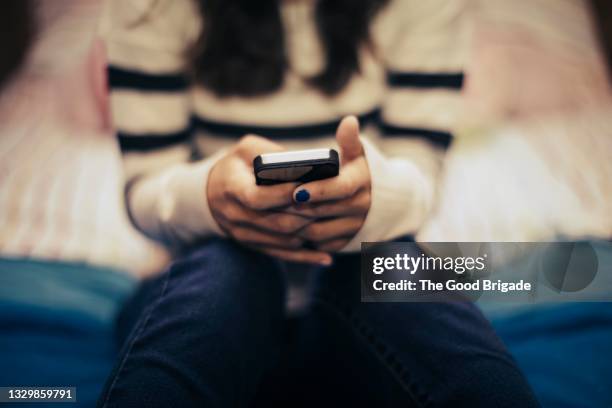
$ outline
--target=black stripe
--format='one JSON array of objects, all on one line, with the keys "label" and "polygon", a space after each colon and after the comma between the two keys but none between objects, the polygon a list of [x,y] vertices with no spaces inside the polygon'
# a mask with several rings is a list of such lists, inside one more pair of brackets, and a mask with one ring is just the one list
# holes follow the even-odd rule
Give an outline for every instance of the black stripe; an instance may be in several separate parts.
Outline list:
[{"label": "black stripe", "polygon": [[450,146],[453,138],[451,133],[444,131],[423,128],[407,127],[401,127],[382,123],[379,125],[384,136],[393,137],[418,137],[426,139],[436,145],[446,148]]},{"label": "black stripe", "polygon": [[[335,134],[338,125],[341,119],[332,121],[306,125],[288,126],[269,126],[247,125],[240,125],[218,122],[199,117],[194,117],[194,124],[196,128],[221,137],[229,137],[238,138],[250,133],[259,135],[273,139],[303,139],[321,137]],[[358,116],[361,125],[363,126],[370,122],[377,120],[380,111],[377,109]]]},{"label": "black stripe", "polygon": [[108,66],[108,75],[110,88],[115,89],[130,89],[144,91],[173,92],[185,90],[188,84],[186,78],[180,74],[150,74],[137,71],[128,70],[114,66]]},{"label": "black stripe", "polygon": [[428,73],[406,72],[387,72],[387,82],[389,86],[398,87],[427,88],[436,88],[461,89],[463,85],[464,75],[463,73]]},{"label": "black stripe", "polygon": [[133,134],[122,132],[117,132],[118,141],[122,152],[135,152],[133,151],[144,152],[164,148],[184,142],[190,137],[190,130],[188,128],[177,132],[161,134],[148,133],[146,134]]}]

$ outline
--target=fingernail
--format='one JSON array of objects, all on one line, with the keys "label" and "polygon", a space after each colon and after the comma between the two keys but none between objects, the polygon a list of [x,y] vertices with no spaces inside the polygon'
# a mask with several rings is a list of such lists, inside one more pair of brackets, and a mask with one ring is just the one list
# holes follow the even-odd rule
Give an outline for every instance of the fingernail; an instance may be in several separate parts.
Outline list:
[{"label": "fingernail", "polygon": [[296,193],[295,198],[295,200],[298,202],[306,202],[310,199],[310,195],[308,191],[304,189],[301,190]]}]

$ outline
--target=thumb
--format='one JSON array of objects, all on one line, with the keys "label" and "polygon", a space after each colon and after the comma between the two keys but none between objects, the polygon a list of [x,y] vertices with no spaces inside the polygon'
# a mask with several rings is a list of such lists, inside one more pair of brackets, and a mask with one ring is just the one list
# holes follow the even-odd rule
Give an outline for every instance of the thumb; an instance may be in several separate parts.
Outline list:
[{"label": "thumb", "polygon": [[336,139],[339,146],[342,163],[349,162],[363,155],[363,148],[359,136],[359,123],[357,118],[351,115],[344,118],[339,125],[336,132]]},{"label": "thumb", "polygon": [[236,147],[236,152],[248,162],[251,162],[258,154],[279,152],[285,150],[281,145],[266,138],[257,135],[249,134],[240,139]]}]

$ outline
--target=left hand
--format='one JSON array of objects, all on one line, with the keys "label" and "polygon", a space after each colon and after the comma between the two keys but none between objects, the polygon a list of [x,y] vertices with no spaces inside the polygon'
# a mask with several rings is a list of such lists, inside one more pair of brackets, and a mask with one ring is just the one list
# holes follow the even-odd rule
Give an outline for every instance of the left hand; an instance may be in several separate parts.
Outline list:
[{"label": "left hand", "polygon": [[346,246],[361,228],[365,220],[371,204],[371,185],[370,172],[359,136],[359,124],[357,118],[353,116],[348,116],[343,119],[337,129],[336,136],[340,150],[341,164],[339,176],[332,178],[310,182],[296,187],[293,194],[295,204],[293,211],[304,216],[318,219],[298,232],[299,237],[312,243],[318,251],[335,252]]}]

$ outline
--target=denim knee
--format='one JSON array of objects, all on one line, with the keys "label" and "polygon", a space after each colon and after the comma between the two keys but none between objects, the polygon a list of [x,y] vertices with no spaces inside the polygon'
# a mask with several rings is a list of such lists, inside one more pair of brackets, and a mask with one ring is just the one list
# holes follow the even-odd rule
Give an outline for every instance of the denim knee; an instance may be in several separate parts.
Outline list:
[{"label": "denim knee", "polygon": [[277,360],[283,342],[284,326],[284,285],[281,272],[273,260],[226,240],[216,239],[207,242],[172,264],[166,273],[155,280],[152,294],[122,351],[122,357],[103,395],[103,401],[112,401],[112,406],[146,405],[147,398],[156,406],[246,406],[245,402],[254,395],[260,378]]},{"label": "denim knee", "polygon": [[282,310],[284,304],[285,290],[285,284],[284,277],[277,261],[263,254],[247,248],[231,240],[216,238],[207,241],[170,266],[168,291],[196,292],[203,303],[209,305],[212,300],[218,305],[228,303],[228,307],[252,308],[269,310],[276,309]]}]

